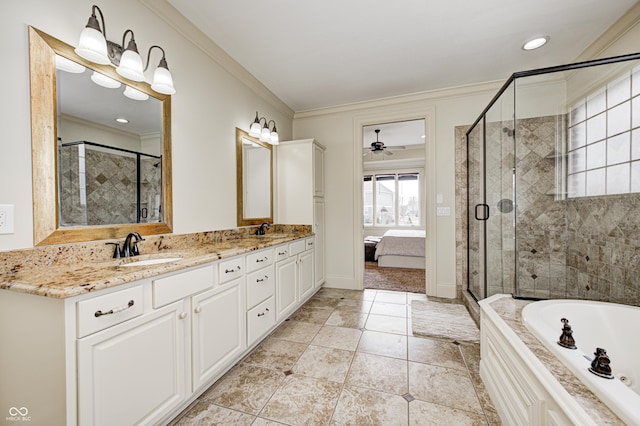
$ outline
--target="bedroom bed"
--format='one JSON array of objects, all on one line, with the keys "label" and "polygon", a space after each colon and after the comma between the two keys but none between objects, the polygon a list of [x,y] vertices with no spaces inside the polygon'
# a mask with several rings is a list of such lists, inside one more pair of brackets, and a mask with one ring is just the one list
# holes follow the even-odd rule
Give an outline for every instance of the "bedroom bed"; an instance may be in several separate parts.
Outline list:
[{"label": "bedroom bed", "polygon": [[424,230],[387,230],[377,245],[375,253],[375,259],[380,267],[387,267],[425,269],[426,233]]}]

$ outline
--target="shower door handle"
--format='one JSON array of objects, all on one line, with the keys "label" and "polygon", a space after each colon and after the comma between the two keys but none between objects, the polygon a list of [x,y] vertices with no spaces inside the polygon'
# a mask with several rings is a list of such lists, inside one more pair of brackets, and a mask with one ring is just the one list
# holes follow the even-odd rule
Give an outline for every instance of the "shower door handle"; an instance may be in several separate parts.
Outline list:
[{"label": "shower door handle", "polygon": [[[475,210],[474,215],[475,213],[475,219],[479,221],[485,221],[489,219],[489,205],[485,204],[478,204],[476,205],[475,206]],[[482,206],[482,217],[480,217],[478,213],[478,208]]]}]

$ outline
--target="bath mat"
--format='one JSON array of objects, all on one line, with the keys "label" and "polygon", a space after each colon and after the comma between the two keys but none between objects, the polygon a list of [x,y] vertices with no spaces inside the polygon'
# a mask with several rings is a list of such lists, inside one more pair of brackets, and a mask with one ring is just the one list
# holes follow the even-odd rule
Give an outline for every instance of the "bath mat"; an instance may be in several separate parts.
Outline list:
[{"label": "bath mat", "polygon": [[478,328],[464,305],[431,301],[413,300],[411,304],[411,310],[412,330],[414,335],[418,335],[432,337],[461,342],[480,343],[480,333]]}]

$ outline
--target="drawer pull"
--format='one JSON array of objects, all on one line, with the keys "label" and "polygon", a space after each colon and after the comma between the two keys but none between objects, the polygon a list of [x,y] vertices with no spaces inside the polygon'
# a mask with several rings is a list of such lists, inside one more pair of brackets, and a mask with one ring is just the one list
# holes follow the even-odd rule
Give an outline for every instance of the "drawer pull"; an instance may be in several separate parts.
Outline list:
[{"label": "drawer pull", "polygon": [[267,308],[265,308],[265,311],[261,313],[259,313],[258,312],[257,317],[260,317],[266,315],[267,312],[269,312],[269,309]]},{"label": "drawer pull", "polygon": [[308,242],[307,244],[308,246],[312,246],[313,244],[313,242]]},{"label": "drawer pull", "polygon": [[242,269],[241,268],[239,264],[236,268],[230,269],[225,269],[225,273],[233,273],[238,272]]},{"label": "drawer pull", "polygon": [[265,256],[264,258],[260,259],[256,259],[256,263],[260,263],[263,262],[268,261],[268,257]]},{"label": "drawer pull", "polygon": [[286,249],[285,251],[281,252],[278,252],[279,257],[280,256],[288,254],[287,253]]},{"label": "drawer pull", "polygon": [[104,315],[108,315],[118,313],[128,309],[134,306],[134,300],[130,300],[126,306],[122,306],[117,308],[114,308],[108,311],[104,312],[101,310],[96,311],[94,315],[96,316],[94,317],[99,317]]},{"label": "drawer pull", "polygon": [[257,284],[258,283],[263,282],[269,279],[270,278],[266,275],[265,274],[264,278],[262,278],[256,279]]}]

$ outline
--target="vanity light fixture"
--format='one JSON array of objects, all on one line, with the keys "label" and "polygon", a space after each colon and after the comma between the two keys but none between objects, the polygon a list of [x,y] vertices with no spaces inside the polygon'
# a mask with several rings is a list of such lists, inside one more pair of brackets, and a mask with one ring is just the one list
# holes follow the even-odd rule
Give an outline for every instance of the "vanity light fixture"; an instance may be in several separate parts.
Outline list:
[{"label": "vanity light fixture", "polygon": [[126,87],[123,93],[124,95],[125,96],[133,100],[142,101],[146,101],[149,97],[149,95],[134,88],[130,86],[126,86]]},{"label": "vanity light fixture", "polygon": [[549,41],[550,37],[548,36],[544,36],[542,37],[537,37],[526,42],[522,47],[523,50],[528,51],[537,49],[543,46]]},{"label": "vanity light fixture", "polygon": [[111,89],[119,88],[122,84],[120,82],[109,77],[103,74],[94,71],[90,77],[92,81],[100,86]]},{"label": "vanity light fixture", "polygon": [[55,59],[56,69],[67,72],[72,73],[82,73],[87,69],[83,65],[79,64],[68,59],[62,56],[56,54]]},{"label": "vanity light fixture", "polygon": [[[140,82],[145,80],[144,73],[148,67],[152,48],[159,48],[162,52],[162,57],[158,66],[154,73],[153,81],[150,87],[156,92],[168,95],[175,93],[172,77],[167,65],[164,49],[156,45],[151,46],[148,53],[146,67],[143,68],[143,62],[138,52],[133,31],[128,28],[124,33],[122,39],[122,45],[106,41],[106,29],[102,11],[97,5],[93,5],[91,15],[86,26],[81,33],[79,42],[75,52],[83,58],[94,63],[106,65],[111,64],[115,66],[118,74],[130,80]],[[123,49],[128,34],[131,36],[125,50]],[[96,11],[100,13],[100,23],[96,16]],[[109,57],[107,46],[113,51]],[[128,96],[126,89],[124,94]]]},{"label": "vanity light fixture", "polygon": [[[253,123],[251,124],[249,134],[250,136],[259,138],[260,141],[267,142],[273,145],[279,145],[279,137],[277,131],[276,124],[274,120],[268,120],[264,117],[260,117],[257,111],[256,116]],[[271,123],[273,123],[273,129],[270,128]],[[261,123],[264,119],[264,124]]]}]

